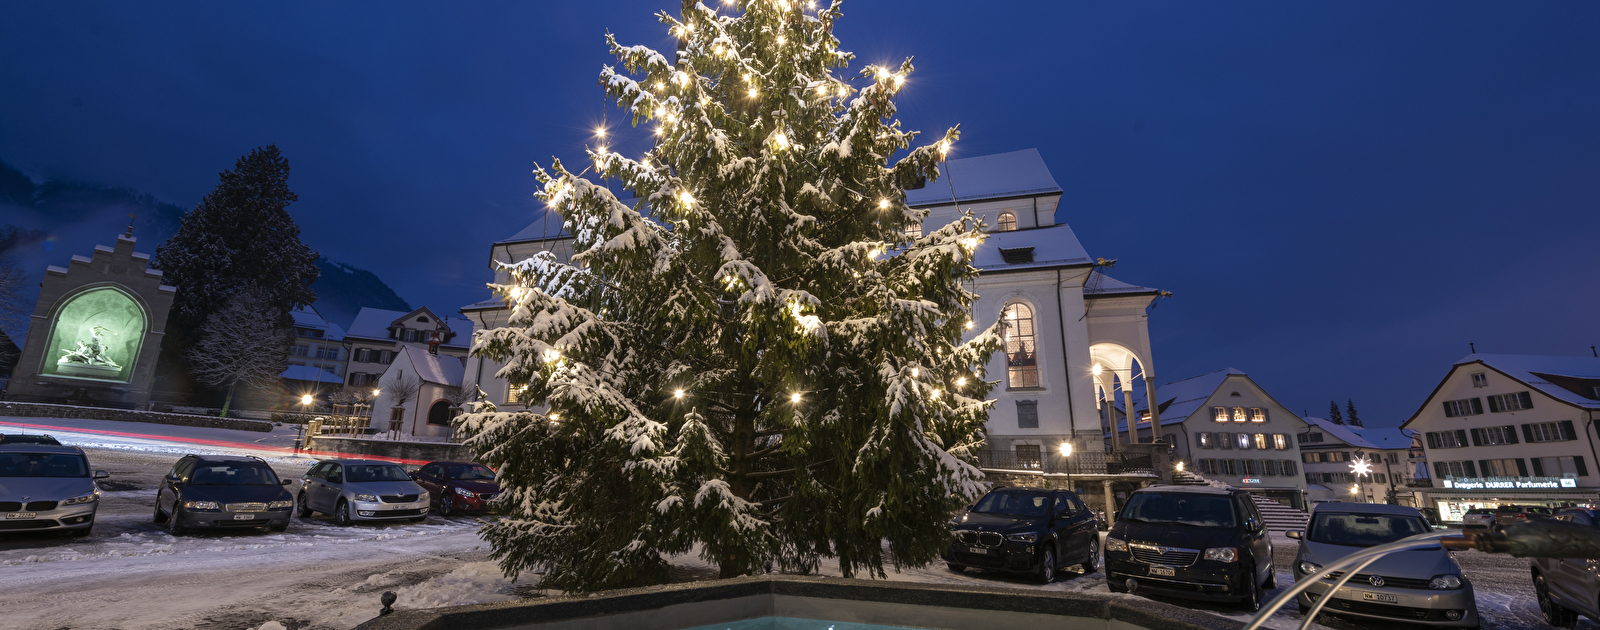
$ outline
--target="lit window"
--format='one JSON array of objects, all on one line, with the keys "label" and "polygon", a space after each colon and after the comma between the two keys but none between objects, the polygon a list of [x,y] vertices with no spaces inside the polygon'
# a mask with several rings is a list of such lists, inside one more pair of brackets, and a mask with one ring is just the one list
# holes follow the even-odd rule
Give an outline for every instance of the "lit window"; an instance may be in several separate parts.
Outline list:
[{"label": "lit window", "polygon": [[1008,365],[1009,387],[1016,388],[1028,388],[1040,386],[1037,362],[1033,314],[1031,308],[1022,303],[1014,303],[1007,306],[1004,316],[1006,321],[1006,348]]},{"label": "lit window", "polygon": [[1209,449],[1213,448],[1212,434],[1208,433],[1199,433],[1197,436],[1197,444],[1199,448]]},{"label": "lit window", "polygon": [[1278,450],[1286,450],[1288,447],[1287,438],[1287,434],[1274,434],[1274,447]]},{"label": "lit window", "polygon": [[998,218],[998,230],[1004,232],[1017,230],[1017,223],[1016,216],[1010,212],[1001,212]]},{"label": "lit window", "polygon": [[1267,417],[1266,410],[1263,408],[1250,408],[1249,413],[1250,421],[1252,422],[1261,423],[1266,421]]},{"label": "lit window", "polygon": [[1235,422],[1246,422],[1246,410],[1242,407],[1232,407],[1232,420]]},{"label": "lit window", "polygon": [[1245,450],[1251,448],[1252,442],[1252,438],[1250,434],[1244,433],[1236,433],[1235,435],[1238,449]]},{"label": "lit window", "polygon": [[1255,433],[1254,438],[1255,448],[1259,450],[1263,450],[1267,449],[1267,435],[1262,433]]},{"label": "lit window", "polygon": [[923,237],[923,231],[920,223],[909,225],[905,230],[907,235],[912,238],[917,239]]},{"label": "lit window", "polygon": [[1217,422],[1227,422],[1229,417],[1227,407],[1214,407],[1214,420]]}]

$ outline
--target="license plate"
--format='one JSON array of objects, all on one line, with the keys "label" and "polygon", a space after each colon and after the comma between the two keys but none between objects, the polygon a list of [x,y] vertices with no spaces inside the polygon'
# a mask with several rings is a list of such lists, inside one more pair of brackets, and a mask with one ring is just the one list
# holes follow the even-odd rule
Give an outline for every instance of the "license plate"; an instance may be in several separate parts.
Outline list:
[{"label": "license plate", "polygon": [[36,517],[36,512],[19,512],[17,513],[6,513],[6,519],[31,519]]},{"label": "license plate", "polygon": [[252,514],[235,514],[233,517],[234,520],[254,520],[256,515]]},{"label": "license plate", "polygon": [[1362,592],[1361,594],[1363,601],[1369,601],[1387,603],[1398,603],[1397,595],[1382,593]]},{"label": "license plate", "polygon": [[987,554],[989,550],[979,547],[971,547],[970,552],[974,554]]},{"label": "license plate", "polygon": [[1175,569],[1167,567],[1151,566],[1149,569],[1149,575],[1171,577],[1175,576]]}]

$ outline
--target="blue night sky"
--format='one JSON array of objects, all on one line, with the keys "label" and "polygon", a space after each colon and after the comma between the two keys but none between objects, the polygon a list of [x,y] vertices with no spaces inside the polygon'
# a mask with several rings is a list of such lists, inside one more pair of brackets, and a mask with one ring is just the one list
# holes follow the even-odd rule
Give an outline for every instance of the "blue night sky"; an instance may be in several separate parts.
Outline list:
[{"label": "blue night sky", "polygon": [[[838,36],[863,64],[917,58],[900,110],[907,127],[935,133],[960,122],[965,156],[1038,147],[1065,193],[1058,220],[1070,223],[1092,255],[1119,259],[1115,277],[1176,292],[1152,313],[1156,371],[1161,383],[1228,366],[1247,371],[1290,409],[1324,415],[1330,398],[1355,400],[1369,426],[1392,426],[1406,419],[1472,341],[1485,352],[1584,355],[1600,340],[1600,211],[1600,2],[1531,2],[894,2],[846,2]],[[411,303],[446,312],[486,297],[488,243],[516,232],[538,215],[531,168],[556,156],[575,163],[605,111],[596,78],[607,58],[602,34],[667,51],[674,45],[652,15],[673,1],[597,3],[7,2],[0,9],[0,158],[33,176],[132,188],[189,208],[217,183],[216,174],[254,147],[275,142],[291,162],[296,215],[309,246],[336,260],[374,271]],[[60,242],[53,265],[112,237],[120,224],[110,219],[81,242]],[[641,133],[620,150],[642,151]]]}]

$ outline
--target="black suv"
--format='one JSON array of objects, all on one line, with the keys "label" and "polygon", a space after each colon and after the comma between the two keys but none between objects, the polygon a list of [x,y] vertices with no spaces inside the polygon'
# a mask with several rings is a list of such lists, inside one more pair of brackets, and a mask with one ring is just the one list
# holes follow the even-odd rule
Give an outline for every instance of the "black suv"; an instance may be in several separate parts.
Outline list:
[{"label": "black suv", "polygon": [[1029,574],[1046,583],[1054,581],[1057,569],[1079,563],[1087,574],[1094,571],[1099,555],[1097,520],[1074,492],[1033,488],[1004,488],[991,491],[975,504],[955,516],[949,524],[952,536],[951,544],[942,555],[951,570],[961,571],[968,567]]},{"label": "black suv", "polygon": [[284,487],[292,481],[279,478],[263,459],[251,456],[186,455],[178,461],[159,486],[153,519],[159,524],[165,523],[170,534],[179,535],[191,529],[226,529],[246,527],[267,527],[274,531],[284,531],[289,523],[293,497]]},{"label": "black suv", "polygon": [[0,444],[8,445],[17,444],[26,444],[51,445],[60,446],[61,444],[57,439],[52,436],[45,434],[0,434]]},{"label": "black suv", "polygon": [[1105,541],[1107,585],[1112,592],[1148,591],[1175,597],[1219,601],[1238,601],[1251,612],[1260,608],[1263,589],[1275,588],[1272,547],[1259,512],[1247,491],[1203,486],[1155,486],[1132,493]]}]

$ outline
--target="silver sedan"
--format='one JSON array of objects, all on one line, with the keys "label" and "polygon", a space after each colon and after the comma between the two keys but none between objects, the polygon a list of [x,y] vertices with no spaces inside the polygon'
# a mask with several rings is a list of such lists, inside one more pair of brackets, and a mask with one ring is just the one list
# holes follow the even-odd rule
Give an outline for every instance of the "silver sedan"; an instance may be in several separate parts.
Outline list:
[{"label": "silver sedan", "polygon": [[1303,615],[1321,598],[1332,597],[1323,607],[1324,612],[1437,626],[1478,628],[1479,618],[1472,586],[1461,574],[1460,566],[1443,546],[1392,553],[1365,568],[1335,592],[1329,593],[1341,572],[1326,573],[1322,568],[1362,549],[1391,542],[1433,530],[1415,508],[1380,504],[1352,503],[1322,503],[1315,509],[1306,532],[1290,531],[1288,537],[1301,540],[1293,571],[1297,581],[1316,580],[1308,589],[1297,597]]},{"label": "silver sedan", "polygon": [[391,521],[405,519],[419,523],[426,518],[430,496],[397,464],[373,460],[336,459],[323,461],[312,467],[302,479],[302,487],[296,499],[298,515],[305,519],[315,512],[330,514],[338,525],[347,525],[355,521]]}]

